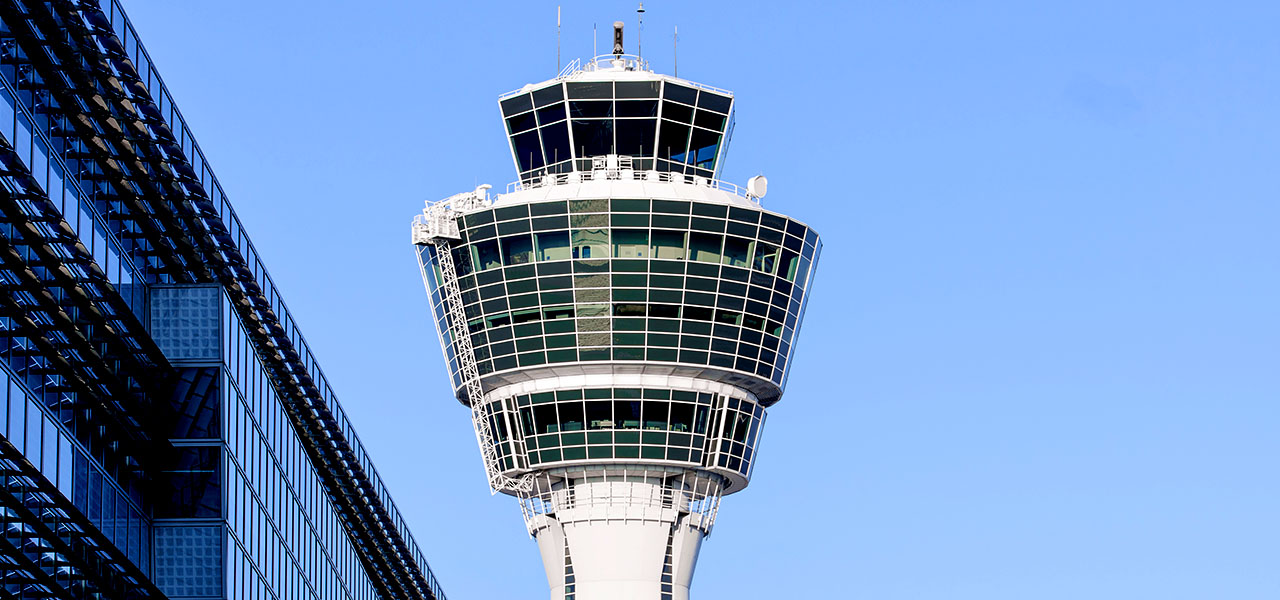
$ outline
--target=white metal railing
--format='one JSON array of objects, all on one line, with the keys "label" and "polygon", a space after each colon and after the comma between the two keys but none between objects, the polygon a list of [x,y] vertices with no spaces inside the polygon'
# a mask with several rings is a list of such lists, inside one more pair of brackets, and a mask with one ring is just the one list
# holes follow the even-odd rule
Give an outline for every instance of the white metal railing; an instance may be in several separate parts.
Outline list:
[{"label": "white metal railing", "polygon": [[[622,70],[653,72],[649,62],[640,56],[624,54],[620,55],[607,54],[596,56],[583,64],[581,60],[576,58],[570,61],[557,75],[552,81],[560,81],[568,79],[580,73],[584,73],[621,68]],[[733,91],[688,80],[679,79],[682,84],[715,93],[732,97]],[[528,86],[502,93],[499,97],[500,101],[528,91]]]},{"label": "white metal railing", "polygon": [[545,174],[528,183],[518,181],[507,184],[506,193],[536,189],[559,185],[566,185],[597,181],[647,181],[651,182],[696,185],[727,192],[746,199],[760,205],[760,199],[752,194],[744,187],[725,181],[679,173],[655,171],[639,171],[618,166],[613,168],[597,168],[593,161],[593,170],[554,174]]}]

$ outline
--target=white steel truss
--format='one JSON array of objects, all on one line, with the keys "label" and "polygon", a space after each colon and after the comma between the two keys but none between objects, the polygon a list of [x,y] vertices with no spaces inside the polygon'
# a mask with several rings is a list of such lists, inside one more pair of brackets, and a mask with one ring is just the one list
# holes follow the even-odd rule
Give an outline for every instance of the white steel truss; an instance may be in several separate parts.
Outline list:
[{"label": "white steel truss", "polygon": [[[444,295],[443,302],[447,312],[448,334],[452,341],[461,376],[471,410],[474,429],[491,492],[508,491],[525,495],[532,490],[534,474],[530,473],[518,479],[508,477],[502,472],[490,422],[482,409],[490,400],[483,391],[465,314],[457,273],[453,259],[451,241],[461,239],[456,219],[465,211],[484,207],[490,204],[487,191],[491,187],[487,184],[478,187],[475,191],[456,195],[431,205],[414,221],[413,240],[415,244],[429,244],[434,246],[440,271],[440,287]],[[424,263],[422,267],[424,280],[428,275],[429,265]]]}]

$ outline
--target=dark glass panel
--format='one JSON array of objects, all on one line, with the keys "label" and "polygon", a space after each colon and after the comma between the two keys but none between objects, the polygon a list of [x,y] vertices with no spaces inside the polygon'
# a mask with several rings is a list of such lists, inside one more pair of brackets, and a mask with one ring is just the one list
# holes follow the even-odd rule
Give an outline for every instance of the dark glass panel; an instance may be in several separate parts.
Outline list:
[{"label": "dark glass panel", "polygon": [[666,82],[664,88],[664,98],[674,100],[692,105],[696,104],[697,90],[692,88]]},{"label": "dark glass panel", "polygon": [[635,401],[619,400],[613,403],[614,407],[614,424],[616,429],[630,429],[635,430],[640,429],[641,423],[641,416],[640,414],[641,402],[637,400]]},{"label": "dark glass panel", "polygon": [[[723,255],[723,264],[738,267],[744,267],[748,266],[750,259],[750,241],[730,236],[726,240]],[[745,285],[742,292],[745,293]]]},{"label": "dark glass panel", "polygon": [[731,108],[732,97],[724,96],[703,90],[700,94],[697,104],[700,108],[708,109],[727,114]]},{"label": "dark glass panel", "polygon": [[684,124],[693,124],[694,108],[672,103],[664,103],[662,107],[662,118],[678,122]]},{"label": "dark glass panel", "polygon": [[497,242],[495,239],[477,243],[473,247],[475,251],[474,261],[481,271],[499,267],[501,266],[501,260]]},{"label": "dark glass panel", "polygon": [[660,81],[620,81],[615,83],[616,89],[616,96],[619,98],[657,98],[659,94]]},{"label": "dark glass panel", "polygon": [[695,128],[692,133],[690,141],[690,153],[692,160],[685,160],[704,168],[714,168],[714,163],[720,140],[720,134],[713,132]]},{"label": "dark glass panel", "polygon": [[557,103],[546,107],[536,110],[538,124],[545,125],[566,119],[565,107],[564,103]]},{"label": "dark glass panel", "polygon": [[554,201],[550,202],[542,202],[529,205],[532,216],[538,216],[564,214],[567,212],[567,203],[564,201]]},{"label": "dark glass panel", "polygon": [[613,117],[613,102],[609,101],[569,101],[569,113],[574,118],[606,118]]},{"label": "dark glass panel", "polygon": [[526,131],[536,126],[535,116],[533,112],[526,112],[506,119],[509,133],[513,134]]},{"label": "dark glass panel", "polygon": [[542,167],[544,163],[540,142],[536,130],[512,136],[512,145],[522,172]]},{"label": "dark glass panel", "polygon": [[613,120],[574,120],[573,125],[573,137],[579,157],[587,157],[603,155],[611,153],[613,148]]},{"label": "dark glass panel", "polygon": [[611,429],[615,426],[612,419],[611,406],[612,402],[605,400],[601,401],[590,401],[586,402],[586,421],[589,429]]},{"label": "dark glass panel", "polygon": [[529,94],[521,94],[500,102],[504,116],[511,116],[518,113],[531,110],[533,107],[531,98]]},{"label": "dark glass panel", "polygon": [[529,213],[527,205],[516,205],[494,209],[495,220],[502,221],[527,217]]},{"label": "dark glass panel", "polygon": [[618,120],[614,123],[617,129],[616,153],[622,155],[633,155],[650,156],[654,153],[657,119],[635,119],[633,120]]},{"label": "dark glass panel", "polygon": [[160,493],[154,508],[154,516],[158,518],[216,518],[221,516],[221,491],[219,470],[221,447],[174,447],[169,463],[158,478]]},{"label": "dark glass panel", "polygon": [[613,87],[612,82],[568,82],[567,86],[568,98],[608,99],[613,97]]},{"label": "dark glass panel", "polygon": [[563,121],[541,128],[543,149],[546,164],[554,164],[572,158],[567,121]]},{"label": "dark glass panel", "polygon": [[219,438],[219,404],[220,392],[218,382],[218,370],[213,368],[189,368],[182,370],[181,377],[175,388],[171,405],[174,411],[174,422],[170,437],[178,439],[203,438]]},{"label": "dark glass panel", "polygon": [[532,92],[533,101],[535,106],[541,107],[564,99],[564,93],[561,84],[557,83],[552,85]]},{"label": "dark glass panel", "polygon": [[680,162],[685,160],[690,131],[690,127],[663,120],[661,124],[660,133],[657,144],[658,144],[658,157]]},{"label": "dark glass panel", "polygon": [[616,103],[616,117],[656,117],[658,113],[658,102],[655,100],[642,100],[640,101],[621,101]]},{"label": "dark glass panel", "polygon": [[690,431],[693,427],[694,409],[694,405],[683,403],[673,403],[671,406],[670,431],[684,432]]},{"label": "dark glass panel", "polygon": [[694,124],[698,126],[717,131],[723,131],[725,119],[723,115],[703,110],[698,110]]},{"label": "dark glass panel", "polygon": [[[584,428],[584,414],[583,403],[579,401],[563,402],[558,405],[560,421],[561,431],[582,431]],[[576,434],[580,437],[583,434]]]}]

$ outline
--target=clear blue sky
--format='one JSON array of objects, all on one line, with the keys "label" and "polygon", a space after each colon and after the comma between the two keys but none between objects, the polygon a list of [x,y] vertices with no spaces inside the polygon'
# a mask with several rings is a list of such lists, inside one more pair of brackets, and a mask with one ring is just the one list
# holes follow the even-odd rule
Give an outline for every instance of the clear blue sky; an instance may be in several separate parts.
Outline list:
[{"label": "clear blue sky", "polygon": [[[696,598],[1010,599],[1280,599],[1280,316],[1280,34],[1280,3],[1072,2],[1051,9],[1024,2],[772,3],[647,2],[645,55],[669,72],[673,23],[681,28],[680,75],[737,92],[737,126],[724,177],[739,183],[760,172],[771,179],[767,206],[815,225],[826,244],[786,397],[771,413],[751,488],[727,499],[693,581]],[[408,222],[424,203],[488,182],[500,188],[515,177],[497,113],[496,95],[555,74],[555,3],[125,0],[138,29],[452,599],[544,599],[547,593],[536,546],[526,538],[514,500],[488,496],[466,410],[451,399],[409,240]],[[565,2],[563,54],[567,58],[591,54],[591,26],[624,19],[634,42],[633,2]]]}]

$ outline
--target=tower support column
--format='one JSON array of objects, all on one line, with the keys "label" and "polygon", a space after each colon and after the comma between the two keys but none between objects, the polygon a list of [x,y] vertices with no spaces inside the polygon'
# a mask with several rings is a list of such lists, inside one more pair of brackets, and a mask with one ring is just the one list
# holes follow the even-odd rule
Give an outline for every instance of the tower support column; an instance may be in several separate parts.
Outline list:
[{"label": "tower support column", "polygon": [[567,480],[551,492],[547,512],[530,518],[529,526],[538,543],[553,600],[688,600],[691,582],[702,540],[709,530],[713,515],[699,509],[692,493],[687,489],[659,481],[601,481]]}]

